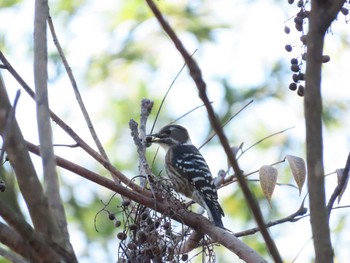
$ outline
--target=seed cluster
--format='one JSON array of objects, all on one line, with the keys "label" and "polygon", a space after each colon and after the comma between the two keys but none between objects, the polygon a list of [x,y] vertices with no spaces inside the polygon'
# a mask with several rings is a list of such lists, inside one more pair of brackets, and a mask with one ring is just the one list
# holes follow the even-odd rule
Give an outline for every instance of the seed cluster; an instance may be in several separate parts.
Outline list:
[{"label": "seed cluster", "polygon": [[[177,252],[183,243],[184,243],[191,230],[183,225],[174,222],[169,218],[176,213],[177,209],[171,209],[165,214],[161,214],[154,211],[139,204],[125,200],[120,207],[121,213],[115,213],[108,212],[108,218],[114,222],[115,227],[123,229],[116,234],[119,241],[118,254],[118,263],[126,263],[130,262],[137,263],[160,262],[190,262],[188,254],[181,254]],[[155,193],[163,198],[170,199],[179,205],[179,209],[186,209],[183,203],[179,201],[177,194],[173,192],[167,180],[163,178],[161,179],[152,179],[152,189],[157,189]],[[212,244],[205,246],[205,251],[209,254],[211,258],[215,259],[215,254],[212,248]],[[122,216],[122,219],[117,218]]]}]

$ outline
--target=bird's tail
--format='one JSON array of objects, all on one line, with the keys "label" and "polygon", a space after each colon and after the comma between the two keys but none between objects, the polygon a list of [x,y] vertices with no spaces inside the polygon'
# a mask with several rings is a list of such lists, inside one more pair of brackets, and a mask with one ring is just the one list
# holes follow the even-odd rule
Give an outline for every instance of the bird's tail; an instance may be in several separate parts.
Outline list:
[{"label": "bird's tail", "polygon": [[206,205],[207,205],[210,219],[212,220],[217,227],[224,228],[222,221],[222,216],[224,216],[224,213],[219,203],[218,202],[214,202],[210,200],[206,200]]}]

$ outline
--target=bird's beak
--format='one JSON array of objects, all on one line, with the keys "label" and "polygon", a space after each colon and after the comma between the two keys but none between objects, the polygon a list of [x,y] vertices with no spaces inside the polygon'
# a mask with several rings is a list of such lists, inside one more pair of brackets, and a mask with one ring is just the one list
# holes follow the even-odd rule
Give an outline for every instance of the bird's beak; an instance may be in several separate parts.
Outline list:
[{"label": "bird's beak", "polygon": [[158,143],[160,142],[162,137],[159,133],[154,133],[156,134],[150,134],[146,136],[146,143],[147,147],[151,146],[152,143]]}]

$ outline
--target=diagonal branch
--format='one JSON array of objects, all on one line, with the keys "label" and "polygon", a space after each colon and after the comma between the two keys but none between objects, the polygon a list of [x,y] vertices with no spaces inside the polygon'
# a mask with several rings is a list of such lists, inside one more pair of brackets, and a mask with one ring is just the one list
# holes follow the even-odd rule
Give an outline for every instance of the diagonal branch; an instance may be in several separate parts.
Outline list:
[{"label": "diagonal branch", "polygon": [[197,64],[184,47],[173,30],[163,17],[161,13],[152,0],[146,0],[147,3],[164,30],[173,42],[175,46],[184,59],[189,69],[190,74],[196,85],[199,93],[199,96],[205,104],[211,124],[215,132],[216,132],[223,147],[230,163],[234,170],[246,199],[257,223],[267,246],[275,262],[282,262],[281,256],[280,256],[276,246],[265,225],[261,211],[255,198],[249,189],[249,188],[236,159],[230,148],[227,138],[224,133],[220,123],[217,118],[206,93],[206,85],[202,77],[201,71]]}]

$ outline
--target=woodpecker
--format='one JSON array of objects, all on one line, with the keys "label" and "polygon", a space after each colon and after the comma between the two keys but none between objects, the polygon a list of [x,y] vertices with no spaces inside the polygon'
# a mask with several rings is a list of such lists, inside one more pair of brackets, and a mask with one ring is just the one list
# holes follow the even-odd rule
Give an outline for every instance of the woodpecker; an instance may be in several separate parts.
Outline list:
[{"label": "woodpecker", "polygon": [[197,203],[207,210],[210,220],[213,221],[216,226],[224,228],[221,217],[224,216],[223,210],[218,202],[217,190],[215,185],[209,168],[205,160],[199,151],[191,142],[188,131],[183,127],[179,125],[167,125],[161,129],[158,133],[148,135],[146,139],[148,143],[157,143],[164,148],[166,152],[165,161],[165,168],[169,178],[173,185],[174,190],[183,194]]}]

